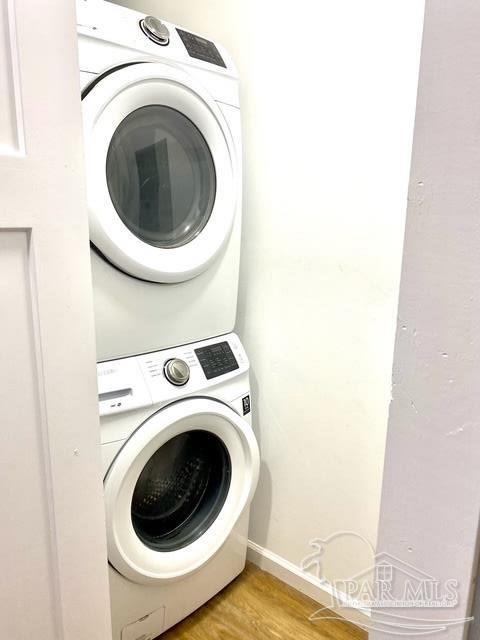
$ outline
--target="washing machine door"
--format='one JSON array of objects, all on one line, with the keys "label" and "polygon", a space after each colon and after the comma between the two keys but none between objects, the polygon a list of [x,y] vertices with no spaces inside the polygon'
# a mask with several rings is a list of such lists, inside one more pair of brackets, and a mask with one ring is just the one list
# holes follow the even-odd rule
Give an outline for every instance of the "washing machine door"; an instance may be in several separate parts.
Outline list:
[{"label": "washing machine door", "polygon": [[126,442],[111,465],[104,482],[109,560],[121,574],[138,583],[149,583],[176,579],[189,574],[204,565],[223,545],[240,516],[251,500],[257,483],[259,468],[258,446],[250,425],[229,407],[220,402],[204,398],[194,398],[177,402],[157,412],[138,428]]},{"label": "washing machine door", "polygon": [[107,260],[128,274],[144,280],[165,283],[185,281],[196,276],[209,266],[225,245],[231,232],[237,197],[237,161],[233,138],[221,110],[205,89],[180,68],[162,63],[143,62],[130,64],[113,70],[99,77],[85,90],[82,98],[84,122],[88,204],[91,242]]}]

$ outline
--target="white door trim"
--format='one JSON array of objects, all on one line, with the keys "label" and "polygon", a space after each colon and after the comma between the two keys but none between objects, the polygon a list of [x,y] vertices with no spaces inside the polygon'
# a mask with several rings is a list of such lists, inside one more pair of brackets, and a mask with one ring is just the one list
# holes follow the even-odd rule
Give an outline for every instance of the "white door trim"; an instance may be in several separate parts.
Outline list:
[{"label": "white door trim", "polygon": [[75,8],[72,0],[51,0],[36,11],[28,0],[7,0],[0,11],[0,177],[0,278],[1,314],[0,403],[2,407],[2,427],[0,435],[0,479],[4,514],[0,534],[3,552],[1,598],[2,636],[10,638],[40,637],[44,640],[104,640],[111,635],[99,437],[92,299],[78,79]]}]

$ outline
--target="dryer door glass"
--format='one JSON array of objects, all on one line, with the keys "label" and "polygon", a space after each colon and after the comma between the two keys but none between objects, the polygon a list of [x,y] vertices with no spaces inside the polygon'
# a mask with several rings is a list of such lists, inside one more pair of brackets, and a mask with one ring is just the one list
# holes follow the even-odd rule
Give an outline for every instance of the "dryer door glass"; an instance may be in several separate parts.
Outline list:
[{"label": "dryer door glass", "polygon": [[149,105],[137,109],[128,115],[115,130],[108,149],[106,164],[106,179],[111,200],[121,220],[134,235],[150,245],[166,249],[182,246],[193,240],[207,224],[214,206],[216,190],[216,172],[211,152],[203,135],[191,120],[175,109],[160,105]]},{"label": "dryer door glass", "polygon": [[137,535],[147,547],[159,551],[173,551],[189,545],[201,536],[216,519],[226,499],[230,484],[231,472],[231,461],[227,450],[221,439],[208,431],[194,430],[176,436],[160,447],[147,463],[139,477],[134,490],[131,508],[132,524]]}]

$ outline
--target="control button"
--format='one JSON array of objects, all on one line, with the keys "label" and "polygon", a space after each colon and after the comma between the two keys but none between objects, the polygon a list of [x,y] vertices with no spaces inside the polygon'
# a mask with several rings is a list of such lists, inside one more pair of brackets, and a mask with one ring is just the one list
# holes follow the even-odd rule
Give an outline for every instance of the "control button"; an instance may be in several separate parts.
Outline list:
[{"label": "control button", "polygon": [[142,30],[149,39],[156,43],[164,46],[168,44],[170,35],[168,28],[157,18],[151,16],[147,16],[139,22]]},{"label": "control button", "polygon": [[190,376],[190,368],[186,362],[178,358],[174,358],[169,360],[165,362],[164,369],[164,374],[168,381],[172,384],[179,386],[185,385],[188,381]]}]

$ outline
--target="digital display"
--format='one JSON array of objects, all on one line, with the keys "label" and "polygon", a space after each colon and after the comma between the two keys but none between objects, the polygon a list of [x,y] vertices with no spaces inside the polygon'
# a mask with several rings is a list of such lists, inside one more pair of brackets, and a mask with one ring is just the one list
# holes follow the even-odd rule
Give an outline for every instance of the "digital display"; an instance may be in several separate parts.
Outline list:
[{"label": "digital display", "polygon": [[214,43],[204,38],[177,28],[177,31],[190,57],[196,58],[209,63],[226,68],[226,65]]},{"label": "digital display", "polygon": [[224,342],[195,349],[195,353],[199,361],[205,375],[207,379],[211,379],[238,369],[239,366],[228,342]]}]

